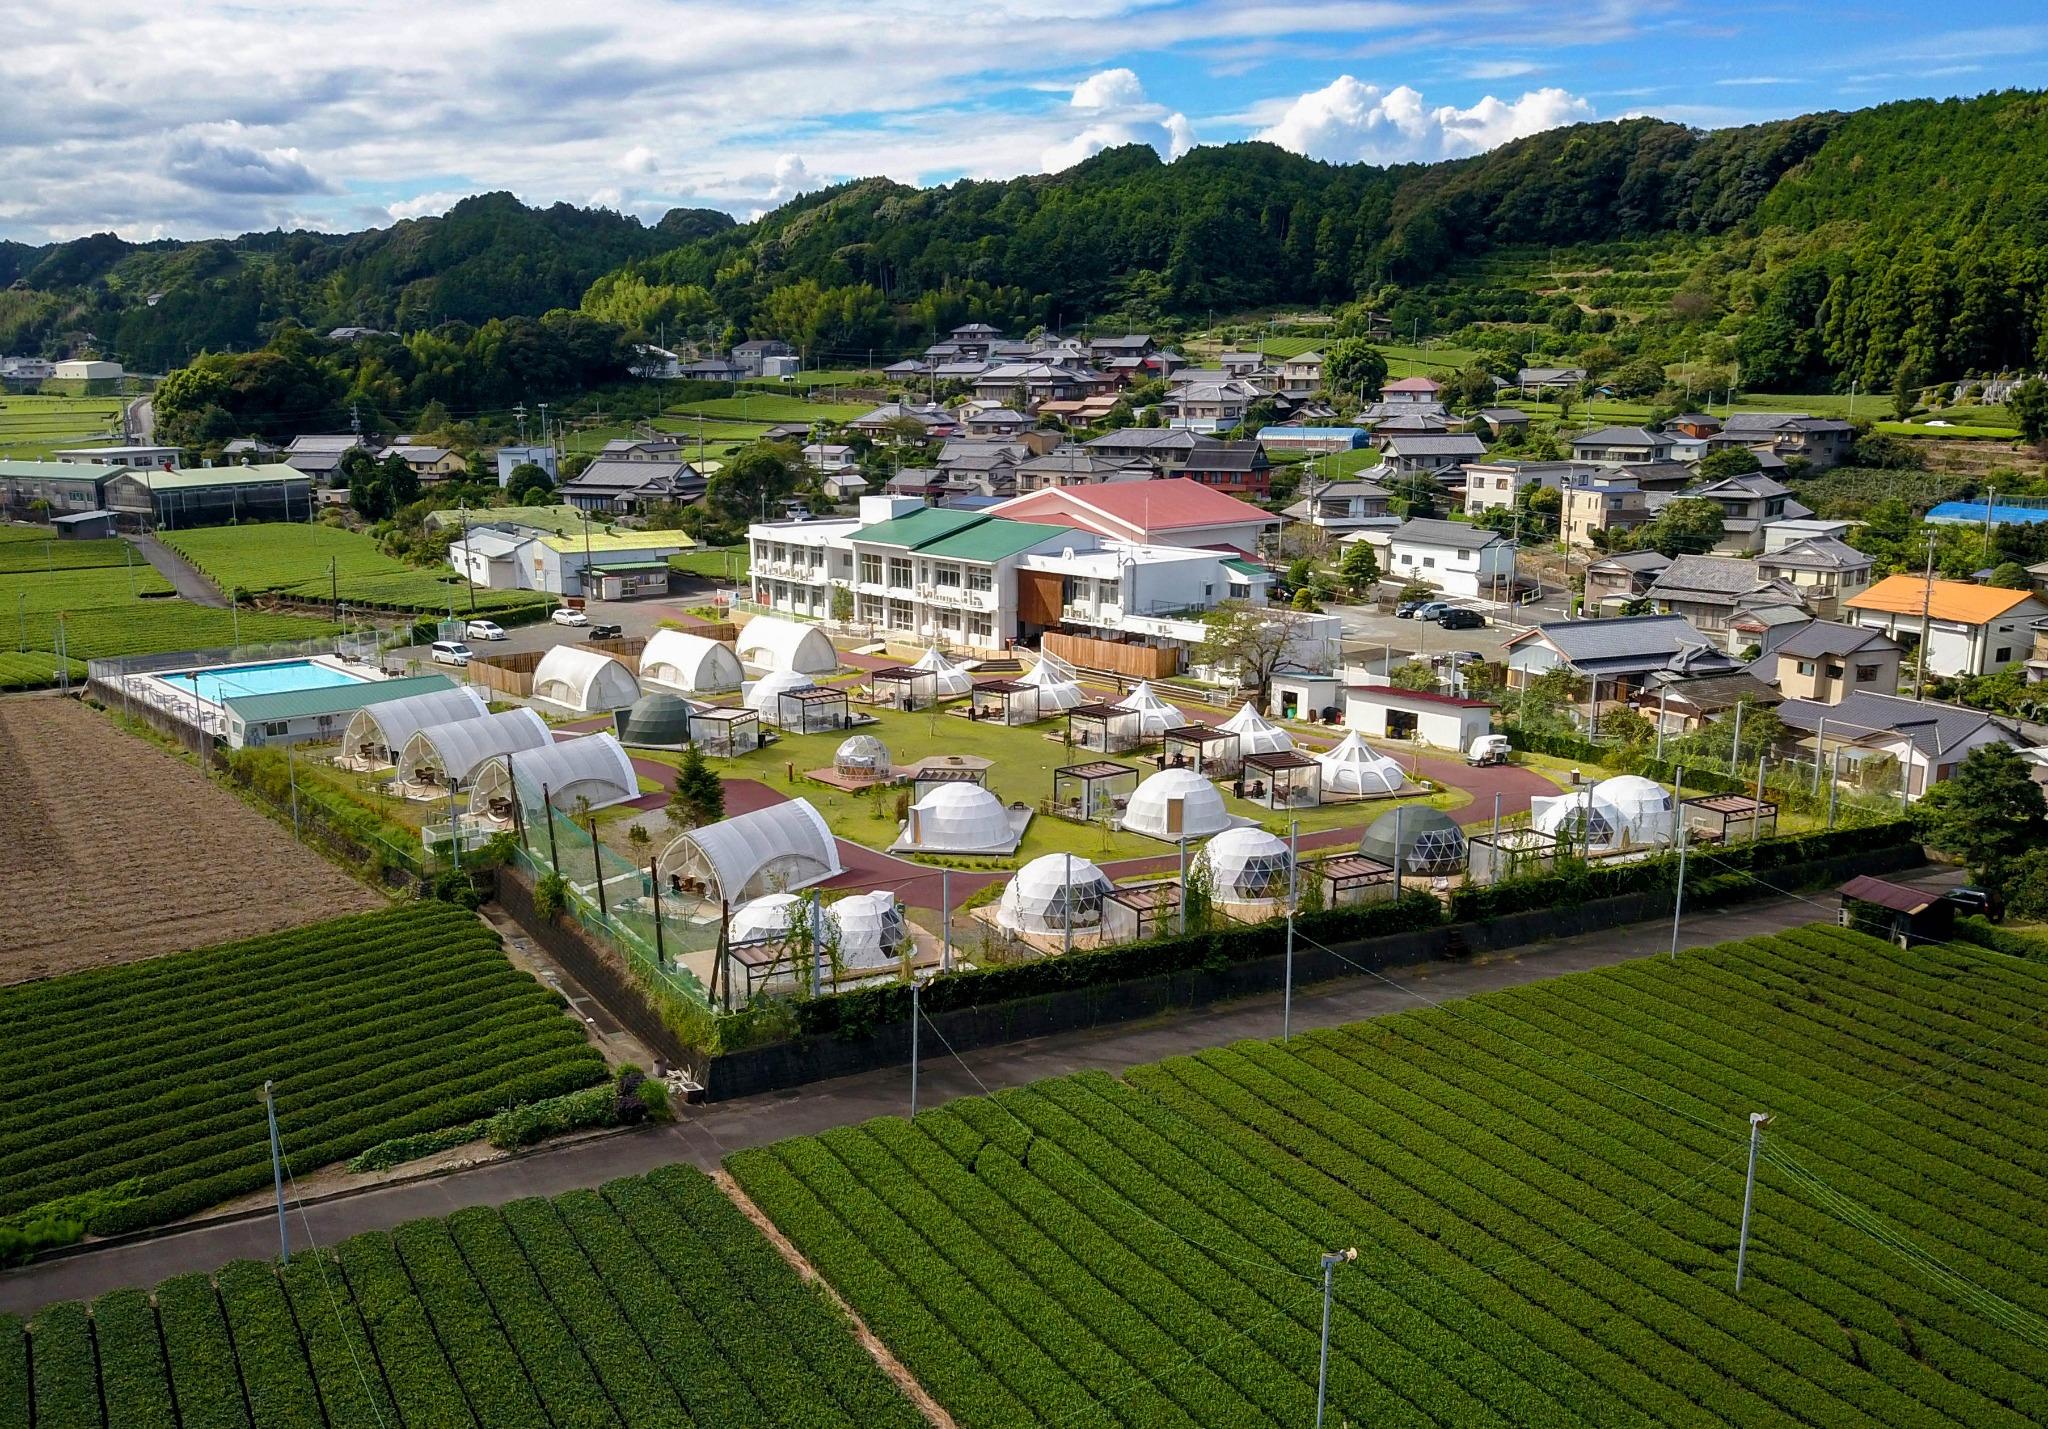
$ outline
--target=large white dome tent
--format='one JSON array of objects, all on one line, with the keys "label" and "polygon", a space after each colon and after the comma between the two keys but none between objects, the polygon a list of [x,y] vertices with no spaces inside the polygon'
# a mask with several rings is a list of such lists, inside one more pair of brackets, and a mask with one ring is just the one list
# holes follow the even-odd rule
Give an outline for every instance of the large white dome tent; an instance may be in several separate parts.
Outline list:
[{"label": "large white dome tent", "polygon": [[1016,843],[1007,808],[998,796],[976,782],[960,781],[937,784],[909,808],[903,846],[937,852],[1012,852]]},{"label": "large white dome tent", "polygon": [[1676,806],[1671,793],[1653,781],[1637,776],[1618,776],[1575,791],[1531,800],[1531,827],[1577,846],[1582,852],[1608,852],[1669,844],[1675,836]]},{"label": "large white dome tent", "polygon": [[1620,815],[1623,844],[1627,847],[1659,846],[1671,844],[1676,837],[1677,801],[1671,791],[1655,781],[1639,775],[1619,775],[1601,781],[1592,788],[1595,798],[1603,801]]},{"label": "large white dome tent", "polygon": [[778,940],[789,934],[796,909],[801,900],[793,893],[779,892],[766,894],[745,901],[732,910],[728,926],[728,937],[731,944]]},{"label": "large white dome tent", "polygon": [[1322,768],[1322,788],[1325,793],[1365,795],[1394,793],[1407,783],[1407,775],[1397,761],[1375,750],[1354,729],[1336,747],[1316,757]]},{"label": "large white dome tent", "polygon": [[840,963],[849,967],[871,969],[894,964],[910,940],[907,919],[892,890],[878,890],[849,896],[827,905],[824,911],[837,937],[837,952]]},{"label": "large white dome tent", "polygon": [[429,726],[483,716],[489,712],[485,701],[472,686],[460,686],[362,706],[351,718],[344,732],[340,755],[342,763],[391,766],[414,732]]},{"label": "large white dome tent", "polygon": [[793,672],[813,675],[831,673],[838,668],[838,654],[823,629],[817,626],[773,616],[753,616],[741,630],[734,645],[737,656],[746,666],[759,670]]},{"label": "large white dome tent", "polygon": [[1041,652],[1038,662],[1019,682],[1037,688],[1040,714],[1048,715],[1064,712],[1086,702],[1088,698],[1078,682],[1076,670],[1057,656]]},{"label": "large white dome tent", "polygon": [[729,646],[694,633],[666,628],[655,631],[639,657],[640,678],[644,683],[680,693],[708,694],[739,690],[745,678],[739,658]]},{"label": "large white dome tent", "polygon": [[708,901],[735,903],[767,893],[800,890],[843,873],[834,837],[820,814],[809,802],[799,797],[680,834],[656,860],[659,873]]},{"label": "large white dome tent", "polygon": [[1140,738],[1144,741],[1161,739],[1167,730],[1184,726],[1188,721],[1181,711],[1157,695],[1148,682],[1140,681],[1116,707],[1138,713]]},{"label": "large white dome tent", "polygon": [[554,742],[546,723],[530,709],[522,708],[429,726],[410,735],[397,762],[400,782],[425,789],[460,788],[467,784],[487,761],[495,756],[539,749]]},{"label": "large white dome tent", "polygon": [[935,647],[930,647],[910,668],[930,674],[933,678],[936,699],[943,700],[965,697],[970,693],[973,684],[971,674],[956,665]]},{"label": "large white dome tent", "polygon": [[641,692],[635,676],[619,659],[605,652],[571,644],[558,644],[547,651],[534,670],[531,697],[574,713],[608,713],[628,707],[638,699]]},{"label": "large white dome tent", "polygon": [[1093,928],[1100,923],[1103,898],[1114,886],[1096,865],[1080,855],[1046,854],[1023,865],[1005,886],[997,904],[996,921],[1001,928],[1018,933],[1061,934],[1070,926],[1076,929]]},{"label": "large white dome tent", "polygon": [[554,810],[601,809],[637,798],[640,792],[632,761],[615,735],[600,733],[550,743],[527,751],[492,756],[478,768],[470,789],[470,813],[503,818],[515,794],[528,817],[538,814],[543,795]]},{"label": "large white dome tent", "polygon": [[1207,842],[1196,855],[1196,864],[1209,875],[1211,896],[1220,901],[1242,903],[1283,902],[1288,895],[1294,859],[1290,844],[1265,829],[1254,826],[1239,826],[1227,830]]},{"label": "large white dome tent", "polygon": [[1240,753],[1246,755],[1284,752],[1294,750],[1294,741],[1286,730],[1268,720],[1248,700],[1235,715],[1217,727],[1222,730],[1238,736]]},{"label": "large white dome tent", "polygon": [[1209,837],[1230,828],[1234,822],[1217,787],[1191,768],[1167,768],[1144,779],[1131,794],[1121,824],[1127,830],[1176,842]]},{"label": "large white dome tent", "polygon": [[781,722],[781,696],[786,693],[815,688],[817,683],[807,674],[795,671],[775,670],[766,674],[746,687],[742,702],[747,708],[755,711],[763,723],[779,727]]}]

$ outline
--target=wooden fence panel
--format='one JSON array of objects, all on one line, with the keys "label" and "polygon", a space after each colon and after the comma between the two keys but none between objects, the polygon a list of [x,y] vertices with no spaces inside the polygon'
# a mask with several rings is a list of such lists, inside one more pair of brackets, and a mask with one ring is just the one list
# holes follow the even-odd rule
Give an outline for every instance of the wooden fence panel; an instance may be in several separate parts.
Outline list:
[{"label": "wooden fence panel", "polygon": [[1178,649],[1114,642],[1060,632],[1048,632],[1041,639],[1041,649],[1081,668],[1106,672],[1135,679],[1162,679],[1178,673],[1180,656]]}]

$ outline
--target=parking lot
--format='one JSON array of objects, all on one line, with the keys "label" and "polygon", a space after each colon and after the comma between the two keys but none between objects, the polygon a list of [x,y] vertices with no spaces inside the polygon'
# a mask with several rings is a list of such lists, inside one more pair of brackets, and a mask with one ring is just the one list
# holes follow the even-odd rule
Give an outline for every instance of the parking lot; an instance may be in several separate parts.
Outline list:
[{"label": "parking lot", "polygon": [[[623,637],[650,637],[665,619],[680,619],[685,605],[697,599],[673,594],[668,597],[606,602],[588,601],[584,609],[593,624],[619,625]],[[534,651],[544,651],[562,643],[579,644],[588,638],[589,627],[564,626],[545,621],[532,625],[507,627],[503,641],[470,640],[471,649],[479,654]],[[387,665],[400,663],[423,670],[433,668],[427,644],[395,648],[386,655]]]}]

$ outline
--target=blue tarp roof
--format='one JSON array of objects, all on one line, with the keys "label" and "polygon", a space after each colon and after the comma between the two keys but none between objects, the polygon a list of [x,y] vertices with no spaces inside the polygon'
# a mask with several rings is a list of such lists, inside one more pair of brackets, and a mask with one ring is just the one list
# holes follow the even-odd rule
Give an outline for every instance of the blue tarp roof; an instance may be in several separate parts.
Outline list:
[{"label": "blue tarp roof", "polygon": [[1345,426],[1297,426],[1278,425],[1261,428],[1258,434],[1259,440],[1283,439],[1289,436],[1349,440],[1355,445],[1363,445],[1368,435],[1365,429]]},{"label": "blue tarp roof", "polygon": [[2022,506],[1994,502],[1988,506],[1980,502],[1949,501],[1938,504],[1928,512],[1926,519],[1931,522],[1980,523],[1989,520],[1996,524],[2036,524],[2048,522],[2048,507]]}]

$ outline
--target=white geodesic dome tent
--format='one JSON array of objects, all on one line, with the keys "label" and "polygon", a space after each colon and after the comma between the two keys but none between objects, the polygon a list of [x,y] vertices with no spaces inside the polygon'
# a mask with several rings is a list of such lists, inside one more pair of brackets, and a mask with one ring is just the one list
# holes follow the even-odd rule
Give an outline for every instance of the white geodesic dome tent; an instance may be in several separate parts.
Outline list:
[{"label": "white geodesic dome tent", "polygon": [[1146,681],[1140,681],[1116,707],[1138,713],[1140,739],[1147,741],[1162,738],[1167,730],[1184,726],[1188,721],[1181,711],[1161,698]]},{"label": "white geodesic dome tent", "polygon": [[910,807],[904,841],[918,848],[936,851],[969,852],[979,851],[1010,852],[1015,842],[1006,806],[994,793],[977,783],[963,781],[938,784]]},{"label": "white geodesic dome tent", "polygon": [[934,647],[928,649],[910,668],[932,675],[936,698],[941,700],[965,697],[971,690],[973,681],[969,673],[956,665]]},{"label": "white geodesic dome tent", "polygon": [[1337,746],[1316,758],[1322,769],[1322,789],[1326,794],[1335,793],[1362,795],[1393,793],[1406,784],[1406,774],[1397,761],[1371,748],[1354,729]]},{"label": "white geodesic dome tent", "polygon": [[658,871],[713,902],[739,902],[768,893],[799,890],[843,873],[833,835],[819,812],[800,797],[679,834],[657,860]]},{"label": "white geodesic dome tent", "polygon": [[1143,779],[1130,796],[1121,824],[1125,829],[1172,841],[1206,838],[1230,828],[1233,822],[1218,788],[1203,776],[1189,768],[1168,768]]},{"label": "white geodesic dome tent", "polygon": [[340,757],[345,761],[388,765],[393,763],[413,734],[429,726],[487,715],[487,702],[470,686],[459,686],[362,706],[351,718],[343,736]]},{"label": "white geodesic dome tent", "polygon": [[1292,751],[1295,746],[1290,734],[1260,714],[1248,700],[1235,715],[1217,727],[1221,730],[1238,736],[1240,753],[1246,755]]},{"label": "white geodesic dome tent", "polygon": [[645,684],[681,693],[719,693],[740,689],[745,677],[739,658],[729,646],[693,633],[671,629],[659,629],[651,636],[639,659],[640,678]]},{"label": "white geodesic dome tent", "polygon": [[1227,902],[1263,902],[1284,900],[1288,894],[1293,857],[1289,844],[1269,831],[1252,825],[1232,828],[1211,839],[1196,855],[1197,865],[1209,874],[1212,897]]},{"label": "white geodesic dome tent", "polygon": [[732,910],[728,931],[731,944],[780,939],[789,933],[795,910],[800,901],[797,895],[790,893],[770,893],[748,900]]},{"label": "white geodesic dome tent", "polygon": [[400,779],[407,783],[442,787],[467,785],[487,761],[496,756],[539,749],[553,742],[547,726],[531,709],[518,709],[426,726],[410,735],[397,762]]},{"label": "white geodesic dome tent", "polygon": [[878,779],[891,775],[894,769],[893,758],[886,744],[874,734],[858,733],[847,738],[837,747],[834,757],[834,769],[841,774],[859,778]]},{"label": "white geodesic dome tent", "polygon": [[485,816],[507,808],[515,795],[528,815],[538,814],[544,792],[548,804],[556,810],[600,809],[639,797],[638,779],[625,749],[613,734],[599,733],[544,745],[524,752],[495,755],[479,766],[470,788],[470,813]]},{"label": "white geodesic dome tent", "polygon": [[773,670],[747,686],[741,702],[748,708],[756,712],[763,724],[781,727],[781,696],[789,692],[815,688],[817,684],[806,673],[783,670]]},{"label": "white geodesic dome tent", "polygon": [[1447,875],[1464,870],[1467,844],[1461,828],[1443,811],[1429,806],[1409,806],[1388,811],[1370,825],[1360,842],[1359,852],[1391,867],[1398,866],[1404,875]]},{"label": "white geodesic dome tent", "polygon": [[837,933],[837,949],[840,962],[852,967],[867,968],[886,966],[896,962],[909,942],[908,923],[893,891],[879,890],[850,896],[828,905],[824,911]]},{"label": "white geodesic dome tent", "polygon": [[1551,797],[1539,797],[1531,799],[1531,827],[1577,846],[1581,851],[1600,852],[1667,845],[1675,838],[1676,804],[1671,792],[1645,777],[1624,775],[1608,779],[1583,789]]},{"label": "white geodesic dome tent", "polygon": [[1087,698],[1077,680],[1075,669],[1054,655],[1041,653],[1037,665],[1018,682],[1035,687],[1038,691],[1039,709],[1042,714],[1049,715],[1066,711],[1086,702]]},{"label": "white geodesic dome tent", "polygon": [[1630,847],[1672,844],[1676,835],[1677,803],[1672,792],[1651,779],[1635,775],[1620,775],[1598,782],[1592,791],[1596,800],[1602,800],[1619,815],[1623,846]]},{"label": "white geodesic dome tent", "polygon": [[633,705],[641,693],[636,677],[619,659],[605,652],[571,644],[555,645],[545,654],[533,672],[532,697],[576,713],[607,713]]},{"label": "white geodesic dome tent", "polygon": [[828,636],[821,627],[772,616],[755,616],[742,628],[734,646],[738,659],[746,665],[760,670],[820,674],[833,672],[838,667],[838,656]]},{"label": "white geodesic dome tent", "polygon": [[1001,928],[1020,933],[1060,934],[1070,925],[1076,929],[1096,927],[1100,922],[1103,898],[1114,886],[1095,864],[1079,855],[1050,854],[1034,859],[1020,868],[1003,890],[997,906],[996,921]]}]

